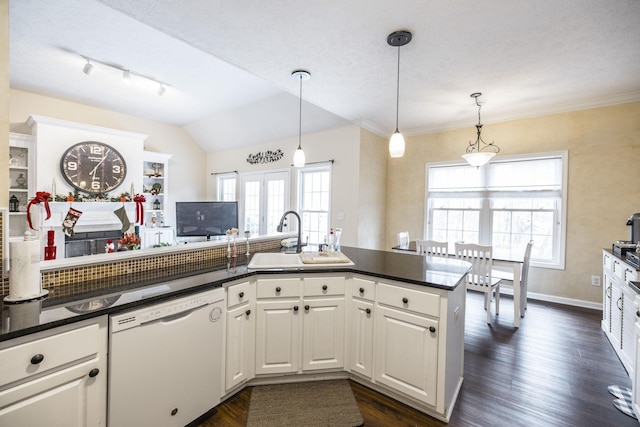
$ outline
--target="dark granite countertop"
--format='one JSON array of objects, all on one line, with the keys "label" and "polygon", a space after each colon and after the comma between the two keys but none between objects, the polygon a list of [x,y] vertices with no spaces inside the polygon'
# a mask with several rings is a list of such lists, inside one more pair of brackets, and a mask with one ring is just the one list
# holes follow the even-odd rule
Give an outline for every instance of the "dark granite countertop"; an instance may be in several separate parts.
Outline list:
[{"label": "dark granite countertop", "polygon": [[47,297],[41,300],[12,304],[2,302],[0,306],[0,341],[6,340],[86,319],[103,315],[108,315],[164,300],[221,286],[226,283],[259,274],[281,274],[346,272],[359,273],[380,278],[452,291],[459,284],[471,265],[460,260],[421,256],[416,254],[343,247],[341,251],[356,264],[346,267],[306,267],[301,270],[279,270],[249,271],[244,263],[233,269],[222,268],[196,271],[180,274],[167,270],[166,275],[156,272],[154,280],[146,278],[144,273],[127,275],[124,285],[122,276],[118,278],[118,286],[110,287],[107,279],[86,282],[76,294],[57,296],[55,290]]}]

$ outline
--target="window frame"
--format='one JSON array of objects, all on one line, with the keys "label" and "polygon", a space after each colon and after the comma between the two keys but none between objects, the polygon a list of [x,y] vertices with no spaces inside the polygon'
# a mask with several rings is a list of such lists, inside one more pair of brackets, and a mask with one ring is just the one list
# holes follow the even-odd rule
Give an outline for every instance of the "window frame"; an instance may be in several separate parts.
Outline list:
[{"label": "window frame", "polygon": [[[328,172],[329,176],[328,191],[328,203],[326,211],[316,211],[319,212],[326,212],[327,218],[327,225],[326,230],[324,230],[325,235],[328,236],[331,228],[331,206],[332,193],[333,161],[329,161],[325,162],[320,162],[305,166],[297,169],[296,178],[296,182],[297,186],[296,190],[296,210],[303,219],[306,211],[303,209],[304,197],[304,175],[319,172]],[[320,244],[324,241],[316,242],[309,240],[310,244]],[[318,234],[322,235],[322,230],[318,230]],[[303,235],[305,230],[303,226]]]},{"label": "window frame", "polygon": [[[488,166],[494,163],[502,163],[557,158],[561,160],[560,191],[535,190],[521,191],[497,191],[488,189],[489,173],[483,166],[479,172],[483,188],[471,187],[466,191],[429,191],[429,172],[431,167],[446,166],[463,166],[467,164],[462,161],[430,162],[425,164],[425,178],[424,233],[426,239],[433,239],[433,215],[434,209],[431,202],[435,199],[458,198],[480,199],[482,201],[480,210],[478,239],[480,244],[492,244],[493,232],[493,216],[495,211],[504,210],[514,212],[522,209],[494,209],[491,205],[491,197],[497,199],[500,195],[507,198],[526,193],[530,195],[524,199],[544,196],[550,198],[557,198],[559,205],[553,209],[554,213],[553,249],[554,253],[552,261],[547,262],[531,258],[531,265],[538,267],[553,269],[564,269],[566,258],[567,210],[568,188],[568,151],[560,151],[556,152],[534,153],[520,155],[502,156],[493,160]],[[536,209],[523,209],[530,212],[536,212]]]}]

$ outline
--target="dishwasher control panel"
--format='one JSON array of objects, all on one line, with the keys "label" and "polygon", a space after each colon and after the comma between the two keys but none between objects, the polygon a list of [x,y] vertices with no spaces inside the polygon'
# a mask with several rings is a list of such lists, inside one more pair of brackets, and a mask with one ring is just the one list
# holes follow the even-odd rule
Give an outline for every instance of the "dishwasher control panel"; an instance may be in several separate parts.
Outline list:
[{"label": "dishwasher control panel", "polygon": [[185,297],[141,308],[121,314],[115,315],[111,317],[111,333],[139,326],[145,323],[151,322],[190,311],[199,307],[211,304],[224,299],[224,291],[221,287],[210,291],[204,292],[193,296]]}]

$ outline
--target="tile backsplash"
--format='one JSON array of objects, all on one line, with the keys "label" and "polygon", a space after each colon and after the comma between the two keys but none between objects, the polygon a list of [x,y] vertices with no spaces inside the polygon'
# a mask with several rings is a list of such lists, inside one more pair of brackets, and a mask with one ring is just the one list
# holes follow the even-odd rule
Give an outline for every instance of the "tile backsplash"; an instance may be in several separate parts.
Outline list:
[{"label": "tile backsplash", "polygon": [[[175,274],[188,273],[192,271],[200,271],[204,268],[217,268],[224,267],[227,263],[227,248],[223,246],[204,248],[163,254],[156,256],[148,256],[147,250],[144,257],[63,269],[46,271],[42,273],[42,287],[51,291],[55,291],[56,296],[60,296],[76,294],[85,283],[90,282],[94,285],[102,279],[111,279],[105,282],[105,286],[113,287],[119,284],[118,277],[122,277],[122,285],[130,284],[132,274],[139,281],[149,280],[166,275],[168,270]],[[251,252],[269,251],[280,248],[281,237],[271,240],[251,241]],[[4,277],[2,281],[1,295],[9,294],[9,279]],[[237,249],[239,254],[245,254],[245,243],[239,243]],[[238,262],[246,262],[246,255],[239,255]],[[0,240],[5,237],[0,232]]]}]

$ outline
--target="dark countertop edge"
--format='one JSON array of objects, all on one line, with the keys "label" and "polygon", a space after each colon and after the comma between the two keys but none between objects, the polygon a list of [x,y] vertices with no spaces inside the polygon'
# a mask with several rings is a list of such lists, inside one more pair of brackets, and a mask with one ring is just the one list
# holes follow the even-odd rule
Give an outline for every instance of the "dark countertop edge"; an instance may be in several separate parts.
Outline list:
[{"label": "dark countertop edge", "polygon": [[[165,292],[159,292],[151,296],[146,296],[138,300],[94,310],[86,313],[72,314],[60,319],[47,321],[34,326],[27,327],[13,331],[0,332],[0,342],[1,342],[89,319],[106,315],[110,315],[134,309],[138,307],[176,298],[223,286],[228,283],[259,275],[315,274],[328,273],[347,273],[360,274],[394,281],[450,291],[454,290],[462,281],[464,274],[460,274],[459,280],[453,285],[447,285],[427,282],[403,277],[358,269],[357,266],[333,267],[290,269],[254,270],[247,270],[246,265],[236,266],[237,272],[231,273],[224,267],[214,270],[194,272],[193,274],[184,274],[183,277],[153,280],[145,284],[133,288],[127,287],[124,292],[114,288],[113,292],[85,293],[79,295],[75,298],[61,298],[52,302],[56,303],[50,307],[44,307],[49,309],[60,308],[66,304],[71,305],[76,302],[97,300],[111,296],[120,296],[139,292],[159,286],[166,282],[197,281],[201,278],[207,281],[203,283],[189,285],[177,290],[169,290]],[[211,280],[202,277],[210,274],[222,276]],[[12,304],[4,303],[3,309],[8,310],[8,306],[13,305],[18,306],[24,303]]]}]

